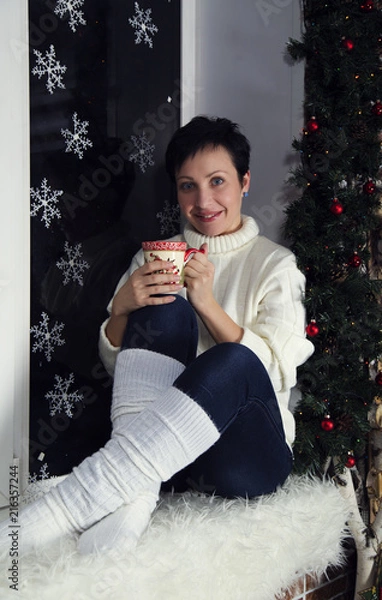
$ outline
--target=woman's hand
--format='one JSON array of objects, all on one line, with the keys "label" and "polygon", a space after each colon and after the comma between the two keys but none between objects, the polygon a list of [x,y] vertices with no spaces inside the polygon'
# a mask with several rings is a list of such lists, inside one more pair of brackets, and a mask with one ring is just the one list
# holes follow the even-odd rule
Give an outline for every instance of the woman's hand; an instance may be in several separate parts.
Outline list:
[{"label": "woman's hand", "polygon": [[[165,261],[154,261],[145,264],[132,273],[132,274],[126,282],[119,290],[113,299],[112,310],[112,314],[119,317],[123,315],[127,316],[132,312],[145,306],[164,304],[174,301],[175,297],[168,293],[172,292],[177,293],[182,287],[179,283],[179,275],[159,271],[168,271],[169,263]],[[167,294],[164,296],[156,297],[157,294]]]},{"label": "woman's hand", "polygon": [[197,312],[198,312],[210,302],[214,301],[213,290],[214,275],[215,271],[214,266],[208,259],[208,244],[203,244],[200,249],[204,252],[198,252],[190,259],[185,268],[185,285],[187,289],[187,295],[188,299]]},{"label": "woman's hand", "polygon": [[216,343],[229,342],[240,342],[244,332],[243,328],[233,321],[229,315],[223,310],[214,297],[213,292],[213,286],[215,270],[213,265],[208,259],[208,248],[206,243],[201,246],[205,253],[196,253],[192,259],[188,262],[185,268],[185,284],[187,288],[187,293],[188,299],[196,311],[199,315],[210,334]]},{"label": "woman's hand", "polygon": [[[111,314],[106,327],[106,335],[112,345],[119,348],[121,345],[129,314],[140,308],[150,305],[158,305],[171,303],[175,300],[175,296],[170,294],[178,292],[183,286],[179,284],[179,276],[172,273],[161,273],[157,271],[169,270],[169,263],[165,261],[154,261],[145,264],[132,273],[130,277],[115,295],[113,300]],[[160,296],[154,296],[157,294],[167,294]]]}]

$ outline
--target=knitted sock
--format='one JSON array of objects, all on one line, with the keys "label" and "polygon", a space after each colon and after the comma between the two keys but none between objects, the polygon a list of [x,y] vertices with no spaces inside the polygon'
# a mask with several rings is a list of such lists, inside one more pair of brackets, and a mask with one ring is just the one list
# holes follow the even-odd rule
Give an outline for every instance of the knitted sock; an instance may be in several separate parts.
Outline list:
[{"label": "knitted sock", "polygon": [[111,410],[111,418],[114,426],[115,420],[121,415],[136,415],[146,408],[151,402],[157,398],[159,393],[171,386],[177,377],[184,371],[185,365],[171,357],[145,349],[135,348],[133,349],[125,349],[120,352],[117,358],[114,376],[113,391],[113,398]]},{"label": "knitted sock", "polygon": [[[136,415],[141,412],[157,397],[158,393],[169,387],[185,368],[183,364],[170,357],[143,349],[125,349],[118,355],[115,372],[113,391],[112,418],[113,423],[123,416],[123,422],[120,427],[128,428]],[[123,505],[113,513],[108,515],[84,532],[80,537],[78,543],[78,549],[81,554],[87,554],[114,549],[126,551],[133,549],[147,526],[158,501],[160,488],[160,482],[153,482],[150,488],[141,493],[132,503]]]},{"label": "knitted sock", "polygon": [[16,525],[13,520],[7,519],[0,523],[0,554],[10,551],[12,543],[12,535],[16,536],[18,540],[20,554],[49,545],[51,543],[56,541],[65,535],[72,534],[76,531],[76,524],[72,519],[70,512],[62,502],[57,494],[56,490],[53,487],[46,495],[30,504],[28,504],[19,509],[18,514],[18,519]]},{"label": "knitted sock", "polygon": [[172,475],[192,462],[219,438],[219,432],[205,411],[186,394],[172,386],[163,392],[160,397],[135,418],[128,429],[124,428],[123,415],[115,421],[112,437],[102,449],[92,456],[86,459],[57,487],[66,506],[70,508],[71,516],[77,524],[77,530],[84,530],[125,503],[131,502],[142,492],[156,483],[168,480]]},{"label": "knitted sock", "polygon": [[156,507],[159,495],[159,485],[155,482],[153,492],[146,491],[142,493],[134,500],[128,504],[124,504],[114,512],[108,515],[80,535],[77,546],[77,548],[80,554],[102,553],[112,551],[125,552],[132,551],[136,546],[141,536],[146,529],[150,521],[152,514]]},{"label": "knitted sock", "polygon": [[66,479],[61,482],[42,499],[44,505],[40,513],[44,521],[33,519],[23,523],[24,545],[27,549],[38,542],[43,545],[56,539],[64,532],[83,531],[124,504],[131,502],[144,490],[151,487],[153,483],[168,480],[172,475],[192,462],[216,442],[219,437],[219,432],[205,411],[187,395],[174,387],[170,387],[142,413],[137,416],[128,431],[124,431],[122,418],[118,419],[110,441],[101,450],[84,460]]}]

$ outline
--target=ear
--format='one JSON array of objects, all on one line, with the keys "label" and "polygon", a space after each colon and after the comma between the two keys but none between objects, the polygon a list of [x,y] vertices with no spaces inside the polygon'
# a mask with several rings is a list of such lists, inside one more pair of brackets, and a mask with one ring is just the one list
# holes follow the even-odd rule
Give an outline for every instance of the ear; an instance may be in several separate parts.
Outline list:
[{"label": "ear", "polygon": [[242,184],[242,191],[243,193],[248,192],[250,187],[250,183],[251,177],[250,170],[248,170],[243,177]]}]

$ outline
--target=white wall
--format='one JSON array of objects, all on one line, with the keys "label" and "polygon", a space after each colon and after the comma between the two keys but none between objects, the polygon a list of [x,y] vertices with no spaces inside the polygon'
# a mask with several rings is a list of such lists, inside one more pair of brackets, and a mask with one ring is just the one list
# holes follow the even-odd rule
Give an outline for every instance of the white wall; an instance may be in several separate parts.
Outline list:
[{"label": "white wall", "polygon": [[27,30],[28,24],[26,0],[0,0],[0,79],[2,83],[0,95],[0,128],[2,135],[0,170],[0,370],[0,507],[7,503],[9,492],[9,468],[14,458],[20,459],[20,492],[26,479],[28,467],[29,339],[29,299],[30,293],[29,270],[29,162],[28,55]]},{"label": "white wall", "polygon": [[[298,193],[290,188],[287,192],[283,185],[292,165],[298,165],[298,157],[291,147],[293,137],[298,136],[302,126],[303,64],[292,66],[286,52],[286,45],[290,37],[300,37],[300,8],[298,0],[186,0],[183,12],[183,30],[185,38],[185,53],[183,60],[186,91],[183,122],[195,114],[207,114],[227,117],[239,123],[252,144],[252,159],[251,164],[252,182],[250,195],[243,208],[244,212],[258,219],[262,232],[275,241],[281,241],[280,227],[284,218],[283,211],[289,195]],[[189,92],[195,88],[195,100],[191,102]],[[196,31],[194,49],[191,30]],[[194,30],[190,25],[195,14]]]}]

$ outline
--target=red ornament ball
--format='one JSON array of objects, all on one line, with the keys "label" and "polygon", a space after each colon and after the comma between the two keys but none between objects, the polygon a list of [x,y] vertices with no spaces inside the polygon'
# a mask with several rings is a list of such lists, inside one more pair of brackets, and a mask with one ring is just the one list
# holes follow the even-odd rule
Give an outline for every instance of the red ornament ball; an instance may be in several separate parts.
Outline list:
[{"label": "red ornament ball", "polygon": [[334,198],[331,206],[330,207],[330,211],[335,215],[341,215],[343,211],[343,205],[339,202],[338,198]]},{"label": "red ornament ball", "polygon": [[342,46],[348,51],[349,51],[353,50],[354,46],[354,42],[351,39],[347,38],[342,38]]},{"label": "red ornament ball", "polygon": [[319,127],[319,125],[315,117],[311,117],[311,119],[309,119],[306,125],[308,131],[311,133],[318,131]]},{"label": "red ornament ball", "polygon": [[345,465],[347,468],[351,468],[355,466],[356,462],[356,460],[354,456],[353,455],[349,455],[347,460],[345,464]]},{"label": "red ornament ball", "polygon": [[376,376],[375,378],[375,382],[378,383],[376,384],[382,386],[382,371],[379,371]]},{"label": "red ornament ball", "polygon": [[329,432],[333,431],[333,430],[335,426],[334,421],[329,417],[325,417],[321,422],[321,427],[324,431]]},{"label": "red ornament ball", "polygon": [[372,107],[372,112],[377,116],[381,116],[382,114],[382,102],[379,100],[378,99]]},{"label": "red ornament ball", "polygon": [[360,266],[362,264],[362,260],[358,254],[359,253],[355,252],[349,261],[349,266],[356,268]]},{"label": "red ornament ball", "polygon": [[320,331],[318,326],[317,325],[315,320],[311,320],[311,321],[306,327],[306,332],[309,337],[315,337],[319,332]]},{"label": "red ornament ball", "polygon": [[361,4],[360,9],[364,12],[369,12],[373,10],[374,8],[374,4],[373,0],[363,0],[365,1]]},{"label": "red ornament ball", "polygon": [[374,182],[370,180],[366,182],[363,187],[363,190],[365,194],[370,195],[374,194],[376,190],[376,186]]}]

